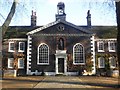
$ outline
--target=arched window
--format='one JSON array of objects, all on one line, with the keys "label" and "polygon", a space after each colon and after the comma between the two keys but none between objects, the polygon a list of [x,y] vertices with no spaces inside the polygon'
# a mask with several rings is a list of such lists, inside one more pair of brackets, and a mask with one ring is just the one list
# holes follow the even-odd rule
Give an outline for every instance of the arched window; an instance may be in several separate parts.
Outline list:
[{"label": "arched window", "polygon": [[98,67],[101,68],[105,68],[105,58],[103,57],[99,57],[98,60]]},{"label": "arched window", "polygon": [[60,50],[64,50],[64,39],[62,38],[60,38],[58,44],[58,49]]},{"label": "arched window", "polygon": [[73,64],[85,64],[85,56],[84,49],[83,45],[82,45],[79,43],[78,43],[74,45],[73,50]]},{"label": "arched window", "polygon": [[109,58],[110,68],[115,68],[116,66],[116,58],[114,56]]},{"label": "arched window", "polygon": [[38,59],[37,64],[43,64],[44,65],[49,64],[49,49],[48,45],[47,45],[43,43],[39,45],[38,48]]}]

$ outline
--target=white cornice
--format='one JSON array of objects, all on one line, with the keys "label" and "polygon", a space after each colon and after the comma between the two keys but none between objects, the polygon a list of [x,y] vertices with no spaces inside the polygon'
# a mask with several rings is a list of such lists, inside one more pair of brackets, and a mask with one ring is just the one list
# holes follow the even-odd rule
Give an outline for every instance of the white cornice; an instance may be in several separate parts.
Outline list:
[{"label": "white cornice", "polygon": [[13,38],[9,39],[4,39],[6,42],[6,40],[9,41],[27,41],[27,39],[25,38]]},{"label": "white cornice", "polygon": [[118,39],[114,38],[109,38],[111,39],[95,39],[95,41],[116,41]]}]

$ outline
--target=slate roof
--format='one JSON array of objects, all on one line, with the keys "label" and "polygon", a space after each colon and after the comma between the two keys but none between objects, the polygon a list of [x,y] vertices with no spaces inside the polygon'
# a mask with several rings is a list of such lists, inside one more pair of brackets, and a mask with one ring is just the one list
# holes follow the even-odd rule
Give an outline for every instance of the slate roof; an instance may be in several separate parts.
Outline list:
[{"label": "slate roof", "polygon": [[26,38],[27,37],[26,33],[27,35],[27,32],[29,32],[34,29],[41,27],[42,26],[31,27],[33,26],[9,26],[8,30],[7,31],[3,37],[4,39],[17,38]]},{"label": "slate roof", "polygon": [[93,26],[89,27],[85,26],[77,26],[71,23],[64,21],[66,22],[62,21],[57,21],[59,22],[53,22],[44,26],[38,26],[34,27],[30,26],[9,26],[9,27],[6,33],[3,37],[4,39],[17,38],[26,38],[28,33],[29,34],[35,33],[39,31],[45,29],[43,28],[47,28],[54,24],[61,22],[62,22],[68,25],[72,25],[71,26],[81,30],[87,33],[93,32],[92,33],[96,34],[97,39],[98,38],[102,38],[100,39],[105,38],[103,39],[110,38],[116,38],[117,36],[117,27],[115,26]]}]

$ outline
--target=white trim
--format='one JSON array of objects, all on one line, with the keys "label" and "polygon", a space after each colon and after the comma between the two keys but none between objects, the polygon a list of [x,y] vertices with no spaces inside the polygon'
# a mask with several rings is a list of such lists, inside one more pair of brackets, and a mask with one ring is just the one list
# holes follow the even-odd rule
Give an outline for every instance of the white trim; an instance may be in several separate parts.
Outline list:
[{"label": "white trim", "polygon": [[[19,42],[19,47],[18,52],[25,52],[25,42]],[[20,44],[23,43],[23,50],[20,50]]]},{"label": "white trim", "polygon": [[[108,48],[109,52],[115,52],[116,51],[115,46],[115,42],[113,41],[109,41],[108,44]],[[114,49],[115,50],[111,50],[111,45],[109,44],[113,43],[114,47],[113,45]]]},{"label": "white trim", "polygon": [[9,39],[4,39],[6,42],[6,40],[11,41],[27,41],[27,39],[25,38],[13,38]]},{"label": "white trim", "polygon": [[[18,69],[23,69],[24,68],[24,58],[18,58]],[[22,60],[23,62],[23,67],[20,66],[20,60]]]},{"label": "white trim", "polygon": [[[76,65],[85,65],[85,55],[84,46],[80,43],[76,43],[73,47],[73,64]],[[78,46],[78,44],[82,46],[83,50],[83,63],[75,63],[75,61],[74,56],[75,58],[74,53],[74,48],[77,44]]]},{"label": "white trim", "polygon": [[[15,52],[15,44],[14,42],[9,42],[8,52]],[[14,45],[14,50],[11,50],[11,43],[13,43]]]},{"label": "white trim", "polygon": [[32,47],[33,46],[29,44],[33,44],[32,43],[31,39],[32,40],[31,36],[28,36],[27,47],[27,73],[26,71],[27,75],[31,75],[31,69],[30,71],[31,67],[31,55],[32,51],[31,53]]},{"label": "white trim", "polygon": [[[47,44],[43,43],[42,43],[38,46],[37,51],[38,51],[37,54],[37,65],[49,65],[49,46]],[[48,48],[48,63],[40,63],[39,60],[39,48],[42,44],[43,46],[43,44],[47,46]]]},{"label": "white trim", "polygon": [[[98,52],[105,52],[104,49],[104,43],[103,41],[98,41],[97,44],[97,48]],[[103,47],[103,50],[100,49],[100,43],[102,43],[103,44],[102,49]]]},{"label": "white trim", "polygon": [[91,38],[91,56],[92,54],[91,58],[92,57],[91,61],[93,61],[92,74],[96,74],[96,64],[95,60],[96,62],[95,53],[95,37],[94,34]]},{"label": "white trim", "polygon": [[[8,58],[8,68],[9,68],[13,69],[14,67],[14,58]],[[10,66],[10,63],[12,59],[13,66]]]}]

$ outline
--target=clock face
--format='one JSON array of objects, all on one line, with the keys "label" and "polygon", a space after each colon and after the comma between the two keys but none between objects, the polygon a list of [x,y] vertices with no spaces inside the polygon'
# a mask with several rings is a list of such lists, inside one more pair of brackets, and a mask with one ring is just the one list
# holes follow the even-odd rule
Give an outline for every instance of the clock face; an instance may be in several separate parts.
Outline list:
[{"label": "clock face", "polygon": [[59,14],[63,14],[63,10],[59,10]]},{"label": "clock face", "polygon": [[58,31],[63,31],[65,29],[63,24],[59,24],[57,27]]}]

